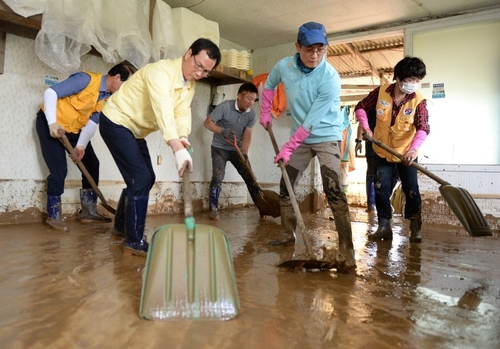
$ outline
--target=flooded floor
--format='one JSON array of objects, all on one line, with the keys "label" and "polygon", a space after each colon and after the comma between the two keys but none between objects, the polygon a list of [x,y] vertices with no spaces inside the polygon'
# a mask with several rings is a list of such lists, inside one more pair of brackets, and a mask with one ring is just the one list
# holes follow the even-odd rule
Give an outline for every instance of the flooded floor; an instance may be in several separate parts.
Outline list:
[{"label": "flooded floor", "polygon": [[[393,220],[394,238],[392,242],[368,242],[367,231],[376,229],[362,208],[352,211],[354,243],[357,263],[356,275],[337,274],[335,270],[314,272],[282,270],[275,265],[294,257],[294,247],[274,247],[267,244],[280,231],[279,218],[261,220],[255,207],[221,211],[221,222],[208,221],[208,213],[195,213],[196,223],[213,225],[223,230],[229,239],[241,307],[239,316],[229,321],[150,321],[139,318],[144,258],[123,255],[122,245],[108,238],[111,224],[85,225],[70,221],[70,233],[53,232],[41,224],[7,225],[0,226],[0,234],[2,243],[0,259],[0,348],[235,348],[239,349],[282,348],[483,348],[500,348],[500,237],[497,232],[491,237],[469,237],[464,229],[423,225],[421,244],[409,244],[407,222],[402,223],[400,217]],[[306,215],[303,220],[313,237],[315,250],[322,245],[335,248],[337,239],[328,211]],[[146,230],[149,238],[155,229],[165,224],[183,223],[182,215],[149,216]]]}]

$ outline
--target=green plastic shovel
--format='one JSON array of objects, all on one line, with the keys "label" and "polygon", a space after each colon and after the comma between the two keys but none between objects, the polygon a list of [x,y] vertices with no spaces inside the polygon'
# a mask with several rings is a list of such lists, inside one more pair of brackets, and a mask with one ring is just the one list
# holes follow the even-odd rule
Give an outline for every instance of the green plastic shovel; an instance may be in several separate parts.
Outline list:
[{"label": "green plastic shovel", "polygon": [[183,178],[184,186],[184,203],[185,223],[165,225],[160,227],[153,233],[150,244],[145,267],[140,306],[140,316],[145,319],[152,320],[228,320],[237,316],[239,311],[239,302],[235,276],[228,239],[222,230],[212,226],[195,223],[192,206],[191,189],[188,171],[185,169]]}]

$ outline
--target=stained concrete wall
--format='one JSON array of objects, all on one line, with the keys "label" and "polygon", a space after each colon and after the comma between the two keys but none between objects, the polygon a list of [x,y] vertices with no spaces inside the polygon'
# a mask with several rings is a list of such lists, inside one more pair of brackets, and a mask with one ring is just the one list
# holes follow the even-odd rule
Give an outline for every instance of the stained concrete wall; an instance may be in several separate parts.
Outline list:
[{"label": "stained concrete wall", "polygon": [[[35,129],[35,116],[41,103],[44,90],[49,86],[45,84],[45,75],[52,75],[62,80],[67,77],[44,65],[35,55],[34,41],[8,34],[7,39],[4,74],[0,75],[0,121],[3,125],[0,129],[0,224],[42,221],[45,210],[46,179],[48,170],[41,156],[38,139]],[[195,150],[193,157],[195,170],[191,177],[194,189],[193,196],[196,210],[208,209],[208,185],[211,178],[210,146],[212,134],[202,126],[214,91],[209,85],[198,83],[192,106],[193,114],[193,130],[189,138]],[[158,180],[150,194],[149,209],[150,214],[179,212],[182,208],[181,182],[176,173],[172,151],[164,143],[160,134],[157,132],[146,137]],[[273,162],[273,150],[267,133],[258,123],[254,129],[252,146],[249,154],[256,177],[264,188],[277,191],[281,173]],[[110,205],[115,206],[124,183],[112,158],[98,132],[92,142],[101,162],[101,179],[99,187]],[[450,211],[435,209],[444,207],[435,183],[422,175],[421,182],[424,204],[423,209],[427,219],[459,224]],[[311,163],[300,183],[297,196],[303,209],[313,209],[323,204],[320,181],[315,163]],[[251,203],[246,187],[234,168],[228,165],[220,199],[221,208]],[[293,43],[270,48],[257,50],[251,55],[251,67],[256,75],[268,72],[278,60],[295,52]],[[65,215],[75,215],[79,207],[80,174],[76,166],[68,160],[68,174],[63,197],[63,211]],[[353,206],[366,204],[364,177],[366,166],[363,157],[356,160],[356,170],[349,173],[348,200]],[[498,229],[500,193],[493,191],[488,196],[479,191],[470,191],[493,226]],[[279,144],[283,144],[289,138],[290,120],[285,111],[275,123],[273,129]],[[104,62],[98,57],[87,55],[82,58],[82,69],[106,73],[112,65]],[[457,183],[465,175],[461,171],[451,173],[442,168],[437,175],[448,174],[450,183]],[[238,85],[219,87],[227,99],[236,97]],[[221,48],[246,49],[221,38]],[[156,164],[158,155],[162,157],[161,165]],[[484,176],[484,171],[478,171],[477,176]],[[254,109],[260,110],[257,102]]]}]

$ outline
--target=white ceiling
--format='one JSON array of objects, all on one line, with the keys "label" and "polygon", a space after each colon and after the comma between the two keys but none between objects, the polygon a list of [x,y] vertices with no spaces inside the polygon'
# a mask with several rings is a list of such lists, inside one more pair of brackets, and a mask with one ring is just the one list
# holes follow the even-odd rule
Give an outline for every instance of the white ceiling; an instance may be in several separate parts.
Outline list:
[{"label": "white ceiling", "polygon": [[440,18],[474,10],[485,10],[500,7],[500,0],[308,0],[255,0],[247,1],[225,0],[163,0],[173,8],[180,7],[185,7],[207,19],[218,23],[220,36],[225,39],[249,49],[263,48],[295,42],[298,28],[302,24],[309,21],[319,22],[325,25],[328,36],[389,27],[419,21]]}]

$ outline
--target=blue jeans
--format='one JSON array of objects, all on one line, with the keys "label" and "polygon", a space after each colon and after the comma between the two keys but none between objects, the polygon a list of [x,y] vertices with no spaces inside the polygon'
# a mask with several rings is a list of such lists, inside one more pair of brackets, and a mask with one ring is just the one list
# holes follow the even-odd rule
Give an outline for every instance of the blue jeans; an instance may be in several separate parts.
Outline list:
[{"label": "blue jeans", "polygon": [[[419,190],[418,180],[417,176],[418,170],[412,166],[406,166],[401,163],[395,163],[389,162],[384,158],[382,158],[375,154],[375,199],[378,218],[392,219],[392,208],[390,202],[393,186],[393,172],[397,169],[401,181],[402,189],[405,195],[406,200],[405,204],[404,215],[405,219],[419,218],[421,213],[421,198]],[[413,161],[418,163],[418,157]]]},{"label": "blue jeans", "polygon": [[154,184],[156,179],[146,141],[145,139],[136,139],[130,130],[109,120],[103,113],[101,113],[99,125],[100,133],[118,167],[127,186],[127,197],[144,196],[148,196],[151,189]]}]

